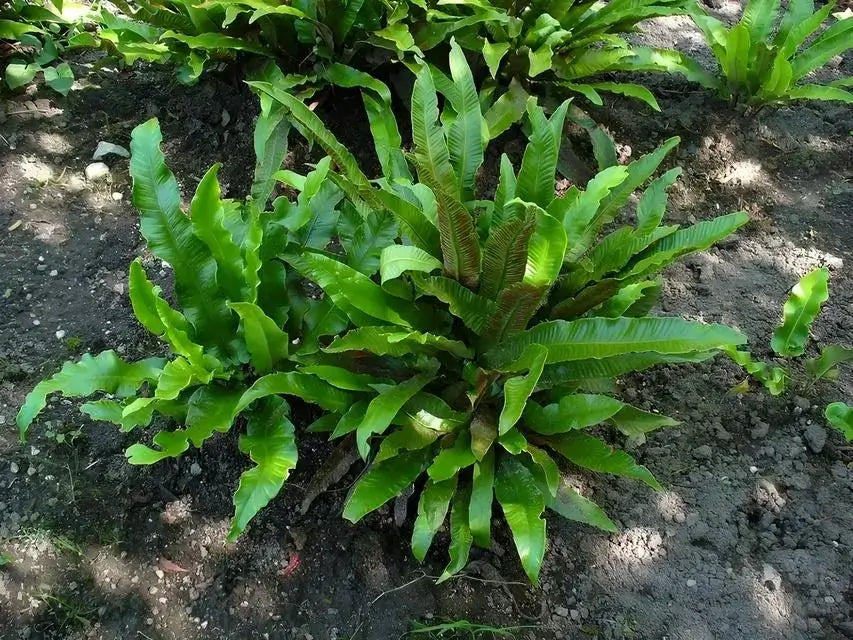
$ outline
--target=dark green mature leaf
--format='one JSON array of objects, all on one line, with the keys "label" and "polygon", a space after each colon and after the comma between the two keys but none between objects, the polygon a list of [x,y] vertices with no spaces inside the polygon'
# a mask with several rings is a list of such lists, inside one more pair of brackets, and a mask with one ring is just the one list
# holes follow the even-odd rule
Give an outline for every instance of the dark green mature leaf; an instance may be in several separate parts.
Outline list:
[{"label": "dark green mature leaf", "polygon": [[445,581],[463,569],[467,563],[473,540],[469,522],[469,511],[470,491],[467,486],[458,490],[453,498],[450,521],[450,531],[451,539],[449,547],[450,562],[436,582],[440,583]]},{"label": "dark green mature leaf", "polygon": [[226,352],[235,327],[234,319],[227,307],[216,277],[217,265],[207,246],[194,234],[191,221],[180,209],[180,194],[176,180],[165,164],[159,145],[162,139],[157,119],[152,119],[135,128],[132,134],[130,171],[133,178],[133,203],[140,211],[140,230],[153,254],[171,265],[174,273],[176,292],[186,315],[195,329],[201,343],[217,347]]},{"label": "dark green mature leaf", "polygon": [[512,377],[505,382],[503,391],[504,399],[504,405],[499,418],[498,431],[501,435],[505,434],[518,422],[525,410],[528,400],[535,389],[543,370],[547,354],[547,349],[539,345],[534,345],[528,353],[531,359],[528,373],[524,376]]},{"label": "dark green mature leaf", "polygon": [[488,366],[499,369],[509,367],[522,356],[531,345],[540,344],[548,349],[547,364],[592,358],[602,358],[632,353],[655,352],[662,354],[683,354],[745,343],[746,337],[738,331],[724,325],[693,322],[679,318],[649,317],[645,318],[584,318],[572,321],[552,321],[543,323],[522,333],[510,337],[484,354],[484,361]]},{"label": "dark green mature leaf", "polygon": [[534,226],[533,221],[526,221],[520,218],[516,218],[507,221],[497,227],[492,227],[485,245],[479,295],[494,300],[500,292],[512,285],[521,281],[524,276],[528,257],[528,242],[533,232]]},{"label": "dark green mature leaf", "polygon": [[338,307],[357,325],[377,325],[382,321],[406,327],[417,326],[422,316],[411,303],[391,295],[366,276],[345,264],[323,254],[310,252],[303,252],[299,254],[292,253],[285,256],[285,260],[305,276],[319,285]]},{"label": "dark green mature leaf", "polygon": [[264,210],[275,186],[275,180],[272,175],[281,168],[287,153],[290,124],[286,117],[286,109],[281,105],[273,104],[269,96],[263,95],[261,113],[256,122],[253,134],[253,143],[256,160],[251,195],[260,210]]},{"label": "dark green mature leaf", "polygon": [[18,413],[16,420],[21,440],[23,442],[30,424],[46,405],[47,397],[53,393],[61,393],[67,397],[85,397],[100,391],[121,397],[130,396],[145,382],[153,382],[159,377],[165,364],[165,360],[161,358],[151,358],[134,363],[126,363],[113,351],[105,351],[98,355],[84,354],[78,362],[66,362],[58,373],[40,382],[27,396]]},{"label": "dark green mature leaf", "polygon": [[398,178],[411,179],[402,148],[402,142],[398,128],[391,109],[391,92],[385,84],[367,73],[337,62],[325,69],[326,75],[332,83],[342,87],[368,89],[371,93],[363,91],[362,96],[371,130],[376,154],[385,177],[392,180]]},{"label": "dark green mature leaf", "polygon": [[227,539],[232,542],[243,532],[249,521],[279,493],[290,472],[296,465],[298,456],[295,438],[295,428],[287,416],[289,409],[283,398],[266,398],[263,404],[248,414],[247,433],[240,437],[239,445],[240,451],[250,456],[255,466],[241,474],[239,485],[233,499],[235,509]]},{"label": "dark green mature leaf", "polygon": [[287,358],[289,347],[289,337],[272,319],[267,316],[261,308],[254,304],[246,302],[237,302],[228,304],[240,317],[243,336],[250,355],[253,368],[260,374],[268,373],[279,362]]},{"label": "dark green mature leaf", "polygon": [[714,351],[671,354],[664,354],[651,352],[631,353],[601,358],[593,358],[548,365],[544,368],[539,384],[539,388],[549,388],[569,383],[576,383],[581,381],[611,378],[631,372],[644,370],[662,364],[693,363],[702,362],[713,357]]},{"label": "dark green mature leaf", "polygon": [[623,273],[625,277],[639,278],[655,273],[684,255],[706,249],[721,239],[726,237],[749,221],[748,215],[743,212],[736,212],[707,221],[703,221],[665,236],[636,257]]},{"label": "dark green mature leaf", "polygon": [[433,334],[410,331],[396,327],[362,327],[335,338],[331,344],[322,350],[327,353],[338,353],[348,351],[368,351],[377,355],[404,356],[413,353],[422,353],[433,354],[439,351],[445,351],[461,358],[471,358],[473,354],[472,350],[462,342]]},{"label": "dark green mature leaf", "polygon": [[160,287],[155,286],[147,277],[139,259],[131,263],[129,278],[129,293],[134,314],[143,326],[154,334],[161,337],[169,346],[173,353],[183,357],[198,370],[215,370],[219,364],[217,360],[205,354],[202,346],[194,341],[190,336],[192,329],[187,319],[179,312],[171,308],[162,296]]},{"label": "dark green mature leaf", "polygon": [[516,196],[522,200],[547,208],[554,198],[556,169],[562,135],[562,130],[569,104],[567,100],[551,116],[550,120],[546,118],[542,107],[529,103],[527,110],[532,129],[532,134],[525,151],[517,181]]},{"label": "dark green mature leaf", "polygon": [[532,473],[518,460],[510,456],[502,456],[498,464],[495,476],[495,495],[504,513],[505,518],[512,532],[516,548],[523,567],[531,582],[537,585],[545,548],[545,522],[542,517],[546,504],[545,497],[540,490]]},{"label": "dark green mature leaf", "polygon": [[346,253],[346,263],[356,270],[368,276],[375,274],[380,265],[380,258],[382,250],[393,243],[398,234],[398,229],[392,215],[386,212],[380,212],[370,211],[365,218],[360,217],[352,208],[345,208],[338,219],[337,230],[338,238]]},{"label": "dark green mature leaf", "polygon": [[602,509],[592,501],[578,493],[575,489],[567,484],[562,483],[554,497],[546,496],[547,508],[570,520],[592,525],[605,531],[614,532],[618,530],[615,524],[610,520]]},{"label": "dark green mature leaf", "polygon": [[241,397],[235,410],[237,414],[259,399],[272,395],[293,395],[329,411],[344,411],[354,404],[358,395],[344,391],[326,383],[316,376],[305,373],[292,372],[271,373],[257,379],[252,385]]},{"label": "dark green mature leaf", "polygon": [[361,457],[366,460],[370,451],[369,440],[374,434],[382,434],[390,425],[393,419],[406,403],[428,383],[433,379],[434,373],[422,373],[394,386],[389,386],[370,401],[363,418],[356,428],[356,442]]},{"label": "dark green mature leaf", "polygon": [[411,100],[411,123],[413,140],[418,161],[422,168],[432,176],[435,183],[442,185],[452,197],[459,193],[459,183],[450,161],[450,156],[447,144],[439,122],[439,113],[437,96],[433,76],[429,67],[426,63],[417,74]]},{"label": "dark green mature leaf", "polygon": [[426,448],[401,453],[394,457],[371,465],[355,486],[344,507],[343,517],[353,523],[357,522],[367,514],[377,509],[394,497],[398,495],[407,487],[414,482],[424,469],[431,455],[430,449]]},{"label": "dark green mature leaf", "polygon": [[598,439],[579,431],[571,431],[563,434],[549,437],[544,440],[547,445],[578,466],[594,471],[612,474],[639,480],[656,490],[662,490],[661,486],[647,468],[638,464],[630,455],[623,451],[614,449]]},{"label": "dark green mature leaf", "polygon": [[506,131],[523,117],[528,104],[533,99],[514,76],[510,82],[508,90],[497,99],[486,112],[484,116],[489,138],[494,139]]},{"label": "dark green mature leaf", "polygon": [[217,176],[220,165],[215,164],[206,173],[198,185],[190,206],[189,213],[193,232],[207,247],[216,262],[216,279],[227,299],[237,301],[244,299],[243,290],[243,259],[240,248],[234,241],[231,234],[226,227],[223,204],[220,200],[220,187]]},{"label": "dark green mature leaf", "polygon": [[293,119],[311,133],[323,149],[332,159],[338,168],[354,186],[357,190],[364,189],[372,190],[368,179],[360,169],[353,155],[334,136],[323,124],[319,117],[300,100],[285,91],[266,82],[250,81],[248,85],[268,95],[283,105],[288,111]]},{"label": "dark green mature leaf", "polygon": [[418,274],[412,274],[417,289],[424,293],[435,297],[449,306],[450,313],[460,318],[467,327],[477,334],[482,333],[490,316],[495,309],[495,304],[491,301],[474,293],[453,279],[436,276],[429,276],[425,277]]},{"label": "dark green mature leaf", "polygon": [[828,285],[829,273],[827,268],[818,268],[805,275],[793,288],[784,306],[782,324],[775,329],[772,338],[771,347],[777,354],[787,356],[801,356],[805,351],[805,344],[808,339],[811,326],[818,316],[823,304],[829,298]]},{"label": "dark green mature leaf", "polygon": [[828,405],[825,411],[825,416],[832,426],[836,428],[845,438],[848,442],[853,441],[853,408],[842,402],[836,402]]},{"label": "dark green mature leaf", "polygon": [[787,95],[788,99],[821,100],[829,101],[836,100],[849,104],[853,104],[853,92],[848,91],[836,86],[827,86],[815,84],[807,84],[791,88]]},{"label": "dark green mature leaf", "polygon": [[550,404],[544,407],[532,402],[528,404],[524,414],[525,425],[536,432],[545,435],[552,435],[593,426],[613,417],[627,405],[616,399],[604,395],[590,394],[569,394],[561,397],[558,403]]},{"label": "dark green mature leaf", "polygon": [[435,535],[445,520],[451,499],[456,490],[457,478],[454,477],[445,481],[436,483],[428,480],[421,494],[418,506],[418,513],[412,534],[412,553],[419,562],[423,561]]},{"label": "dark green mature leaf", "polygon": [[469,506],[469,525],[473,538],[474,544],[482,548],[490,547],[494,479],[495,451],[492,447],[482,459],[474,464],[472,476],[471,495]]},{"label": "dark green mature leaf", "polygon": [[451,164],[454,168],[459,179],[460,197],[463,203],[474,199],[476,175],[483,162],[485,125],[472,73],[462,50],[455,40],[451,40],[449,63],[452,79],[456,89],[448,98],[456,114],[447,132],[447,140]]},{"label": "dark green mature leaf", "polygon": [[231,389],[212,384],[198,387],[187,402],[187,411],[185,423],[187,437],[195,447],[200,448],[204,442],[216,432],[227,432],[233,424],[235,413],[235,409],[244,389]]},{"label": "dark green mature leaf", "polygon": [[441,450],[427,470],[431,479],[436,482],[446,480],[456,475],[461,470],[473,465],[477,460],[471,446],[471,436],[469,431],[463,429],[455,438],[452,445]]},{"label": "dark green mature leaf", "polygon": [[638,234],[649,234],[660,224],[666,209],[667,199],[667,190],[676,182],[682,171],[679,166],[668,171],[658,178],[652,181],[642,194],[637,209],[637,223],[636,228]]}]

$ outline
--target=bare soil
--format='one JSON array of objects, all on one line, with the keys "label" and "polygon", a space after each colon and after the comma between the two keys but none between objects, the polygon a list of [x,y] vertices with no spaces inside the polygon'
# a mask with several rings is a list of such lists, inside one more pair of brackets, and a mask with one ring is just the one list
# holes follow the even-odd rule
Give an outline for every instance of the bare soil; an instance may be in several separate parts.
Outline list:
[{"label": "bare soil", "polygon": [[[339,516],[353,474],[298,515],[305,484],[331,449],[321,438],[301,437],[301,461],[286,488],[236,545],[224,545],[234,487],[247,461],[237,452],[235,434],[221,435],[203,449],[149,468],[130,467],[121,454],[133,438],[84,419],[71,401],[55,398],[23,447],[17,440],[13,418],[27,391],[69,357],[113,347],[130,359],[162,350],[135,322],[127,298],[127,265],[142,249],[130,197],[127,159],[109,158],[109,180],[87,182],[82,173],[100,139],[127,146],[132,127],[154,114],[162,121],[168,161],[189,193],[211,163],[222,162],[226,194],[240,198],[247,190],[252,165],[251,132],[257,108],[249,93],[231,78],[209,78],[193,89],[176,85],[165,70],[144,69],[132,74],[92,73],[65,101],[49,95],[18,96],[3,102],[0,115],[0,546],[13,560],[0,570],[0,638],[125,639],[268,638],[292,640],[387,639],[402,637],[414,621],[464,619],[496,625],[533,625],[516,633],[517,638],[730,640],[853,638],[853,453],[821,417],[825,402],[853,396],[850,383],[800,389],[780,398],[728,393],[743,377],[722,359],[694,366],[666,367],[622,381],[625,398],[682,420],[682,426],[655,435],[633,452],[667,488],[659,494],[627,481],[587,476],[578,477],[621,528],[612,535],[552,517],[541,587],[527,587],[505,528],[498,523],[495,550],[476,554],[472,574],[435,586],[443,565],[447,537],[441,534],[425,565],[419,567],[408,551],[411,521],[397,529],[388,509],[353,527]],[[754,220],[738,236],[669,270],[660,312],[733,324],[749,334],[756,355],[769,356],[769,338],[788,288],[817,264],[830,266],[832,297],[814,331],[815,344],[853,344],[853,289],[848,266],[853,258],[853,114],[847,106],[798,104],[749,117],[679,79],[649,77],[663,109],[662,115],[620,98],[591,112],[635,158],[674,134],[683,137],[676,160],[685,172],[670,200],[669,219],[685,223],[744,208]],[[342,92],[326,103],[323,117],[355,148],[368,148],[359,99]],[[665,20],[650,28],[650,38],[687,49],[698,47],[688,28]],[[311,416],[296,408],[303,427]]]}]

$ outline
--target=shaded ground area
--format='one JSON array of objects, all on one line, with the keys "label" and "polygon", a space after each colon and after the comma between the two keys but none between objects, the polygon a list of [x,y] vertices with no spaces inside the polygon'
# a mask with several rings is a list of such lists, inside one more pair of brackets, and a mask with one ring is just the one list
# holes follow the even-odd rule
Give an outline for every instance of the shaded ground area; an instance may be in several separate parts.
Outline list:
[{"label": "shaded ground area", "polygon": [[[5,103],[0,121],[0,506],[0,549],[14,560],[0,571],[0,638],[187,638],[385,639],[401,637],[413,620],[469,619],[491,624],[536,625],[516,633],[519,638],[673,638],[678,640],[853,637],[853,454],[820,417],[824,402],[852,396],[850,385],[802,390],[780,399],[727,393],[742,377],[721,359],[700,366],[665,368],[622,382],[625,398],[681,419],[683,426],[655,435],[634,454],[656,474],[667,491],[657,494],[629,482],[578,476],[621,527],[615,536],[553,518],[549,520],[550,541],[540,589],[527,588],[505,529],[498,525],[495,550],[476,555],[473,574],[436,587],[428,577],[441,573],[447,534],[441,534],[424,567],[409,556],[410,522],[399,530],[387,509],[352,527],[338,515],[353,475],[317,501],[305,517],[298,513],[304,485],[330,449],[320,438],[302,437],[302,459],[282,494],[236,545],[224,546],[233,489],[246,462],[237,451],[234,433],[217,437],[204,450],[148,468],[126,466],[122,451],[132,440],[107,425],[88,423],[71,402],[55,398],[26,446],[18,445],[13,418],[27,390],[69,356],[112,347],[132,359],[161,349],[135,324],[126,295],[126,265],[141,249],[125,159],[110,159],[111,181],[87,182],[82,173],[100,139],[128,146],[130,129],[153,114],[162,120],[167,158],[188,194],[211,162],[220,161],[227,195],[242,196],[249,180],[254,100],[234,82],[214,78],[193,89],[175,86],[167,74],[151,69],[140,74],[91,76],[88,90],[72,92],[67,102],[33,102],[40,114],[22,114],[27,96]],[[744,207],[754,221],[734,239],[669,271],[661,312],[735,324],[750,335],[756,355],[767,356],[770,335],[789,287],[814,265],[830,266],[832,297],[814,331],[817,342],[853,344],[853,294],[848,266],[852,257],[851,110],[831,105],[799,105],[745,118],[701,91],[673,79],[655,79],[663,116],[618,99],[595,115],[636,158],[673,134],[683,137],[677,161],[686,172],[671,198],[668,217],[683,223]],[[366,146],[359,100],[337,94],[323,114],[349,142]],[[656,36],[673,43],[673,32],[663,28]]]}]

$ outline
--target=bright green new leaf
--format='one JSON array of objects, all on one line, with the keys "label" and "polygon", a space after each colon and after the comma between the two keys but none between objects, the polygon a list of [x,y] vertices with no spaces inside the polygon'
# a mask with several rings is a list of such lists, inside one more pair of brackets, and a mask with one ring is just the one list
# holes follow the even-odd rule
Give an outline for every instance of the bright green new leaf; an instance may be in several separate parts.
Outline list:
[{"label": "bright green new leaf", "polygon": [[380,274],[382,283],[395,279],[407,271],[416,271],[428,273],[442,267],[442,262],[416,246],[394,244],[390,244],[382,250],[380,258]]},{"label": "bright green new leaf", "polygon": [[825,416],[829,423],[839,431],[845,438],[848,442],[853,441],[853,408],[842,402],[836,402],[828,405],[825,411]]},{"label": "bright green new leaf", "polygon": [[85,397],[99,391],[121,397],[131,396],[145,382],[153,382],[159,377],[165,364],[165,360],[161,358],[151,358],[134,363],[126,363],[113,351],[105,351],[98,355],[84,354],[78,362],[66,362],[58,373],[40,382],[27,396],[17,415],[16,421],[22,442],[31,423],[46,405],[48,395],[55,393],[60,393],[67,397]]},{"label": "bright green new leaf", "polygon": [[783,323],[774,330],[771,347],[777,354],[785,356],[801,356],[805,351],[805,344],[808,339],[811,326],[819,314],[822,306],[829,296],[828,289],[829,271],[825,268],[818,268],[803,277],[794,287],[784,305],[783,314]]}]

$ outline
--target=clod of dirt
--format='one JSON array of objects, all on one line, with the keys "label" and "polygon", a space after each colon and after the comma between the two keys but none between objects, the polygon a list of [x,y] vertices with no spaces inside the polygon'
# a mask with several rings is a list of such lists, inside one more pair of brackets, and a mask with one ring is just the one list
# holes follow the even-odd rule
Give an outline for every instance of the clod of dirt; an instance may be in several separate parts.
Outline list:
[{"label": "clod of dirt", "polygon": [[815,453],[820,453],[823,449],[827,440],[827,433],[824,428],[817,424],[811,424],[806,427],[803,437],[808,447]]}]

